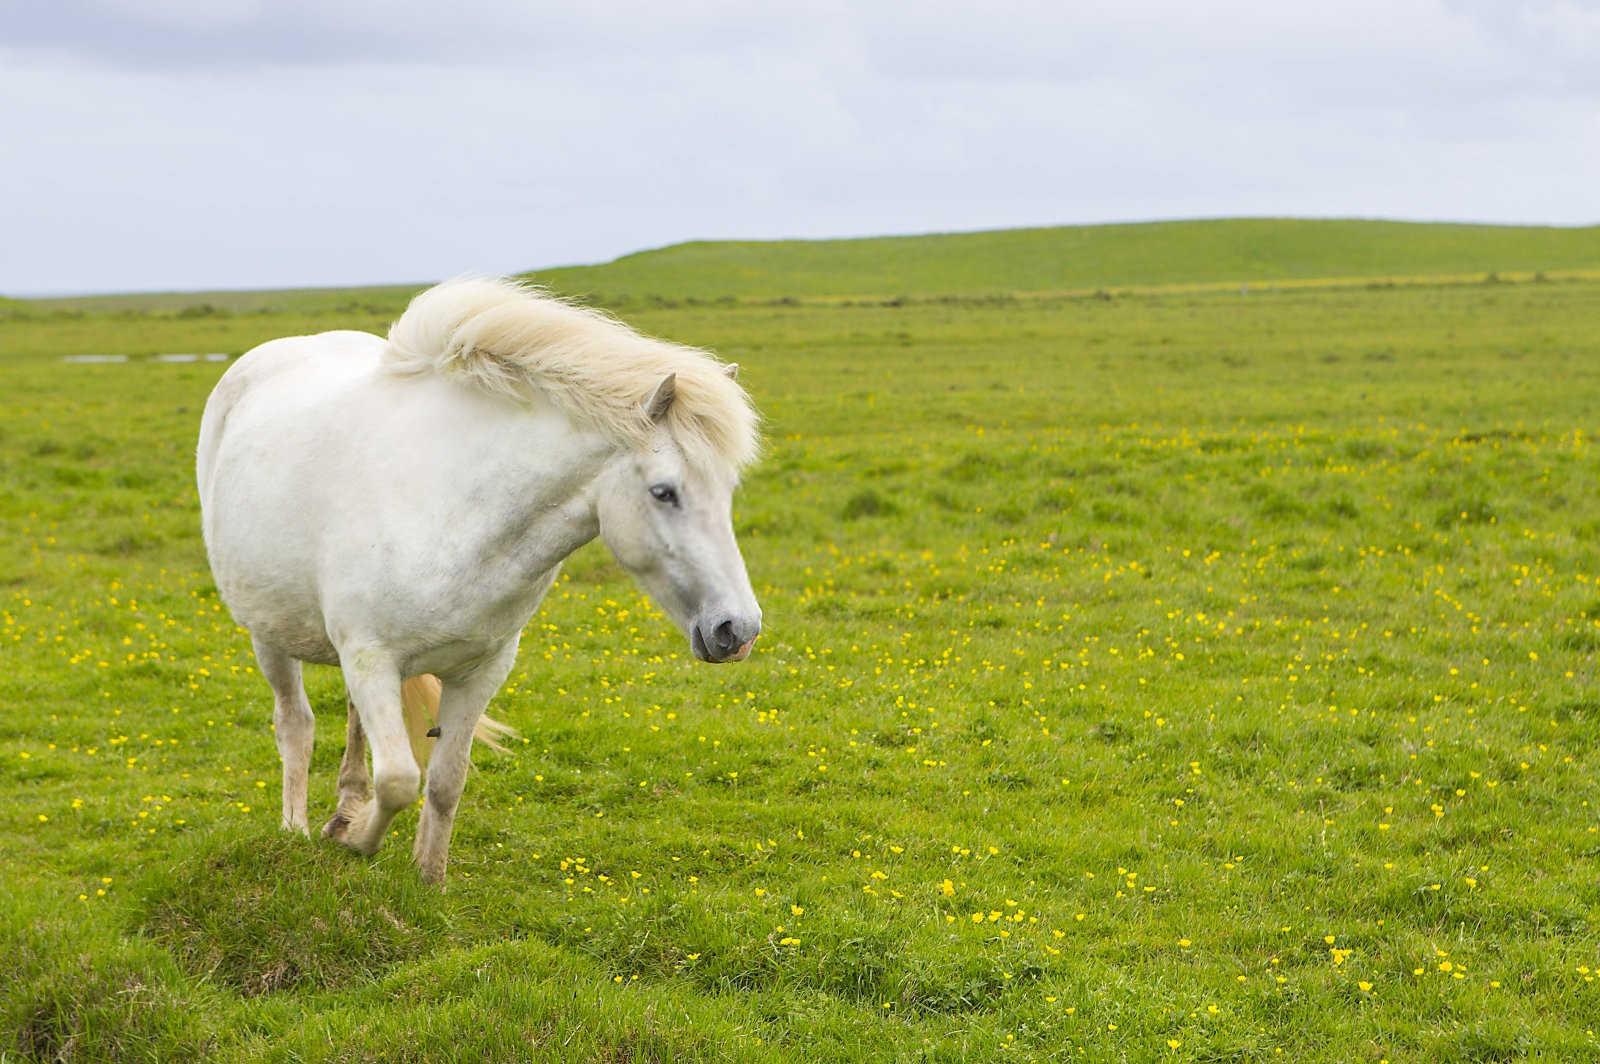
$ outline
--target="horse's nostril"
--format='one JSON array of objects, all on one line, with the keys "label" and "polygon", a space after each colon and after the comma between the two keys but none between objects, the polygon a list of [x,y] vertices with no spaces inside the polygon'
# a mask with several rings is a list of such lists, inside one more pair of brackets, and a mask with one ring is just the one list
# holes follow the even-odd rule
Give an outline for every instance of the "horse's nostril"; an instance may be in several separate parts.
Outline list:
[{"label": "horse's nostril", "polygon": [[730,653],[738,648],[739,643],[731,621],[724,621],[716,627],[713,633],[714,644],[719,653],[725,655]]}]

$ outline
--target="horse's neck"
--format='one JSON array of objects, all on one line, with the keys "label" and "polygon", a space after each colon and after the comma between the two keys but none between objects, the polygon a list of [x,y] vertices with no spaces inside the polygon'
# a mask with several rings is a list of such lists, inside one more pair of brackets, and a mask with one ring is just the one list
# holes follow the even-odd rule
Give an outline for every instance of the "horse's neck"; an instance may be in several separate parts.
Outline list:
[{"label": "horse's neck", "polygon": [[516,512],[504,531],[510,556],[517,558],[530,576],[535,576],[559,564],[575,551],[596,537],[599,531],[590,478],[571,491],[539,498],[529,497],[527,505]]},{"label": "horse's neck", "polygon": [[388,511],[397,516],[396,536],[419,571],[438,571],[446,583],[469,582],[477,593],[513,611],[526,607],[527,588],[599,532],[593,504],[593,485],[615,448],[601,436],[578,427],[545,402],[513,403],[466,390],[446,379],[425,377],[381,383],[369,399],[382,412],[371,415],[382,437],[373,444],[382,452],[382,463],[402,470],[410,497]]},{"label": "horse's neck", "polygon": [[503,451],[488,492],[490,503],[478,517],[484,520],[484,552],[513,559],[533,577],[557,564],[599,534],[593,486],[611,452],[611,447],[590,434],[558,430],[534,432],[514,449]]}]

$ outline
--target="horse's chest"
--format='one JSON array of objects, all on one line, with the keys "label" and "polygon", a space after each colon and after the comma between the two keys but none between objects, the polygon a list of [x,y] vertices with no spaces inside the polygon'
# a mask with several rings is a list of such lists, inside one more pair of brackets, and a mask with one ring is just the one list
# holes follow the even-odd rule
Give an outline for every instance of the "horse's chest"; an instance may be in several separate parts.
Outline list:
[{"label": "horse's chest", "polygon": [[532,574],[507,566],[481,563],[475,566],[450,566],[447,570],[413,575],[410,580],[394,581],[394,574],[373,575],[371,584],[363,588],[345,587],[346,594],[329,597],[348,606],[352,621],[357,615],[376,628],[386,642],[414,660],[416,672],[452,673],[496,652],[521,632],[556,576],[556,566]]}]

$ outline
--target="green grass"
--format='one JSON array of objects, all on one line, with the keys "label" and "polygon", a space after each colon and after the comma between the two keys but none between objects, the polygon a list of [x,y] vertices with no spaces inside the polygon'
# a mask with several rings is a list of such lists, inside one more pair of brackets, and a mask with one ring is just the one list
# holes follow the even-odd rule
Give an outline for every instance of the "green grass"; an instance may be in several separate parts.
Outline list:
[{"label": "green grass", "polygon": [[[534,624],[495,711],[529,739],[507,756],[480,753],[461,811],[446,894],[422,889],[408,860],[413,814],[374,861],[277,833],[277,769],[267,693],[205,570],[191,479],[193,433],[218,365],[61,365],[71,351],[232,350],[285,331],[383,324],[384,313],[326,307],[203,318],[93,310],[0,320],[0,925],[0,1055],[25,1059],[1128,1060],[1461,1061],[1593,1058],[1598,1048],[1600,694],[1596,694],[1600,284],[1565,282],[864,305],[634,306],[630,321],[735,358],[769,418],[770,453],[742,490],[735,519],[769,630],[744,666],[705,668],[596,546],[579,552]],[[307,670],[321,735],[313,766],[313,813],[330,809],[344,716],[337,673]]]}]

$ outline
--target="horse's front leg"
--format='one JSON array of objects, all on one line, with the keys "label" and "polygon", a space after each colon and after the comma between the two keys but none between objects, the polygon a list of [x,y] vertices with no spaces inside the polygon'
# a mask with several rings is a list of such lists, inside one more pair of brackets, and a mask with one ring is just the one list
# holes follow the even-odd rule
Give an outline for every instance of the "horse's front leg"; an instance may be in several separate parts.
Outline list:
[{"label": "horse's front leg", "polygon": [[337,826],[338,813],[325,832],[331,837],[366,855],[376,853],[393,817],[416,798],[422,775],[412,754],[401,708],[400,692],[401,676],[396,663],[378,650],[348,650],[340,646],[340,656],[348,690],[372,754],[373,796],[350,815],[344,826]]},{"label": "horse's front leg", "polygon": [[257,639],[252,641],[258,663],[274,694],[273,719],[276,743],[282,763],[282,828],[308,835],[307,806],[308,774],[314,739],[314,717],[303,687],[300,663],[293,657]]},{"label": "horse's front leg", "polygon": [[467,675],[443,683],[438,718],[438,741],[429,759],[425,798],[413,851],[423,882],[443,884],[454,818],[470,764],[470,754],[475,729],[491,697],[500,688],[515,659],[517,640],[512,640],[501,651]]}]

